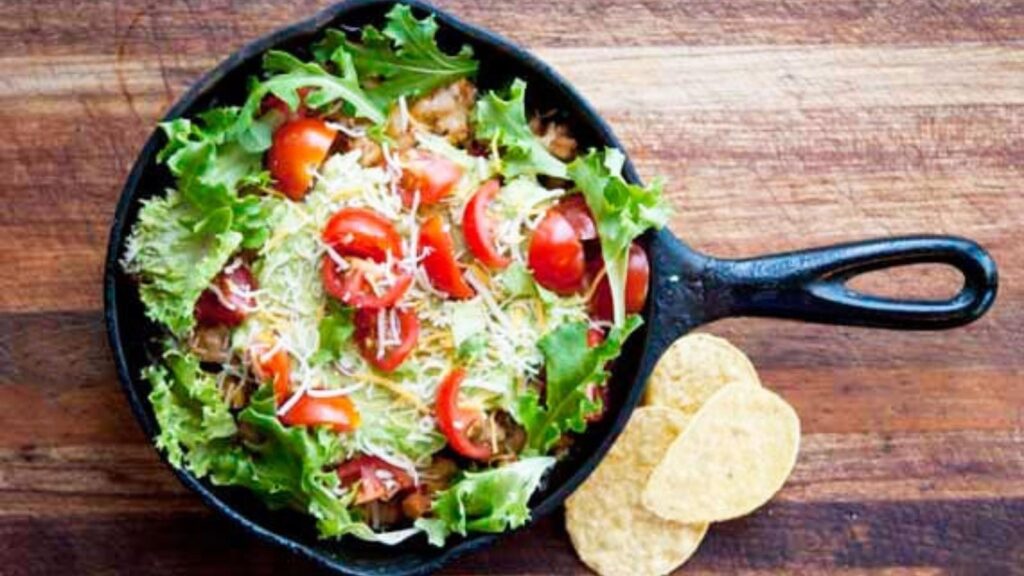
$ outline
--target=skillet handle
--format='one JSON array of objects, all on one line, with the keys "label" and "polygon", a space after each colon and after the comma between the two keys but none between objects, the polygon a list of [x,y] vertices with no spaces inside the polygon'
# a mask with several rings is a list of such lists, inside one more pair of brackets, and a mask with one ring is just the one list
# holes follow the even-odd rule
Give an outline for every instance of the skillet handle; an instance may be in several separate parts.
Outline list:
[{"label": "skillet handle", "polygon": [[[787,318],[823,323],[915,330],[943,329],[967,324],[983,315],[994,301],[998,284],[996,266],[990,255],[975,242],[955,236],[908,236],[851,243],[749,259],[735,260],[708,259],[705,263],[705,305],[709,314],[705,320],[730,316],[757,316]],[[960,292],[948,300],[903,300],[870,295],[854,291],[845,285],[852,277],[871,271],[921,263],[946,264],[960,271],[965,279]]]}]

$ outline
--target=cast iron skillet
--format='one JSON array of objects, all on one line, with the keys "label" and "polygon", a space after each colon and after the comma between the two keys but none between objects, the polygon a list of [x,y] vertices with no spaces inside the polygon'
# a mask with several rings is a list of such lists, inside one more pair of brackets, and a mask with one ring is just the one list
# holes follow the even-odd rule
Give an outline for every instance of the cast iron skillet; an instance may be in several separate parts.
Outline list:
[{"label": "cast iron skillet", "polygon": [[[644,328],[630,340],[616,364],[610,386],[609,412],[601,423],[590,428],[532,501],[534,519],[553,511],[588,476],[615,439],[638,402],[652,365],[675,338],[702,324],[730,316],[768,316],[814,322],[916,330],[944,329],[966,324],[980,317],[993,302],[997,286],[996,266],[988,254],[972,241],[950,236],[920,236],[875,240],[744,260],[721,260],[698,254],[665,230],[644,236],[652,264],[651,289]],[[288,511],[271,512],[245,491],[212,486],[186,472],[174,470],[180,480],[216,510],[263,539],[277,543],[336,572],[355,575],[418,574],[435,570],[455,556],[487,546],[498,536],[478,535],[452,540],[444,549],[431,548],[420,538],[392,548],[349,539],[342,542],[318,540],[311,518]],[[145,145],[127,179],[112,227],[106,263],[104,290],[107,328],[120,380],[136,417],[149,437],[155,436],[157,428],[139,372],[156,358],[159,329],[145,319],[136,288],[118,266],[127,234],[137,217],[140,201],[172,185],[167,171],[155,165],[154,156],[164,140],[154,132]],[[507,40],[463,22],[418,0],[406,1],[421,13],[434,12],[441,25],[441,41],[448,48],[471,44],[481,63],[478,85],[484,89],[505,87],[515,76],[528,80],[531,109],[560,109],[583,146],[621,146],[604,121],[556,72]],[[271,34],[244,47],[205,76],[172,107],[166,118],[190,115],[212,105],[243,102],[246,78],[258,72],[260,54],[273,47],[300,52],[328,26],[356,26],[379,21],[394,2],[385,0],[351,0],[326,9],[310,19]],[[851,277],[864,272],[916,263],[942,263],[956,268],[965,276],[962,291],[946,301],[915,301],[880,298],[853,292],[844,285]],[[640,181],[632,165],[627,163],[624,174],[629,181]]]}]

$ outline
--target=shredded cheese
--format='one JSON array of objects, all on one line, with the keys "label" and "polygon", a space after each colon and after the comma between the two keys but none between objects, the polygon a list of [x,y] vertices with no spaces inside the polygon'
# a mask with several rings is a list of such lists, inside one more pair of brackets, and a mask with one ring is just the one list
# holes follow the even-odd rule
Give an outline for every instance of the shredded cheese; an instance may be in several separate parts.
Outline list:
[{"label": "shredded cheese", "polygon": [[[267,361],[281,349],[290,356],[294,391],[277,412],[284,416],[303,398],[350,397],[363,417],[364,426],[340,436],[347,454],[362,453],[374,455],[414,475],[444,443],[432,413],[438,386],[449,369],[457,344],[480,334],[484,344],[473,352],[462,394],[464,403],[492,413],[497,408],[507,409],[522,383],[536,377],[544,361],[536,345],[547,325],[569,319],[586,318],[586,301],[574,296],[547,306],[537,294],[509,294],[496,274],[473,263],[465,268],[464,276],[477,295],[467,300],[470,322],[453,318],[450,298],[433,288],[421,262],[430,253],[419,246],[421,196],[416,190],[410,206],[405,206],[397,186],[402,174],[401,158],[391,146],[383,144],[383,167],[361,167],[358,152],[331,155],[316,174],[314,187],[302,202],[282,201],[275,207],[276,220],[271,237],[258,254],[258,311],[248,316],[235,335],[236,346],[252,347],[261,342],[260,361]],[[312,361],[321,346],[318,328],[328,302],[320,277],[325,254],[342,272],[363,274],[367,284],[377,295],[394,286],[402,272],[414,278],[400,305],[403,310],[414,310],[421,324],[418,342],[399,370],[385,376],[373,370],[355,345],[336,352],[339,356],[327,364]],[[322,241],[321,233],[329,218],[345,206],[371,209],[393,222],[402,240],[401,258],[389,253],[381,264],[343,256]],[[505,186],[495,205],[495,245],[520,263],[531,230],[562,191],[552,191],[519,179]],[[493,175],[494,166],[489,159],[471,157],[437,137],[417,135],[420,146],[450,158],[463,167],[463,175],[452,195],[428,212],[443,215],[446,227],[458,228],[465,204],[483,180]],[[398,310],[378,311],[376,353],[379,359],[400,343],[402,334]],[[497,448],[497,431],[493,421],[489,427],[491,447]],[[459,254],[465,252],[458,231],[453,233]],[[348,126],[335,128],[347,134],[359,130]]]},{"label": "shredded cheese", "polygon": [[403,94],[398,100],[399,120],[400,121],[399,128],[402,133],[408,132],[410,120],[406,98]]},{"label": "shredded cheese", "polygon": [[362,129],[354,127],[350,127],[344,124],[335,122],[326,122],[327,127],[336,131],[340,132],[345,135],[354,138],[361,138],[366,136],[366,131]]},{"label": "shredded cheese", "polygon": [[392,381],[369,372],[364,372],[354,376],[357,378],[384,388],[396,396],[407,401],[416,407],[416,409],[424,413],[431,413],[431,408],[415,395],[406,390],[396,383]]},{"label": "shredded cheese", "polygon": [[293,407],[298,403],[301,398],[306,392],[306,386],[303,385],[289,397],[287,401],[280,406],[277,411],[277,416],[282,417],[288,414]]}]

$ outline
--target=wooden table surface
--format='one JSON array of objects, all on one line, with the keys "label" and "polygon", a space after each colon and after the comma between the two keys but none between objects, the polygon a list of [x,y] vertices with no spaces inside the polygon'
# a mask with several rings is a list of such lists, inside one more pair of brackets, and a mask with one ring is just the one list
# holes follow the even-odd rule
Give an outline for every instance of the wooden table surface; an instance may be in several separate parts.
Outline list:
[{"label": "wooden table surface", "polygon": [[[1000,267],[1002,289],[993,311],[972,327],[940,333],[903,333],[759,320],[730,320],[709,328],[745,348],[770,386],[796,405],[804,425],[803,451],[791,480],[771,504],[747,519],[716,526],[687,568],[692,573],[1024,573],[1024,54],[1024,1],[693,0],[682,2],[587,0],[581,2],[453,0],[445,8],[523,43],[568,76],[612,123],[644,177],[665,174],[678,214],[671,227],[696,247],[719,256],[740,256],[875,236],[920,232],[953,233],[972,237],[991,250]],[[166,470],[132,418],[116,380],[102,322],[100,281],[108,227],[124,177],[155,122],[192,81],[240,45],[323,6],[323,1],[142,1],[3,0],[0,8],[0,376],[0,574],[315,574],[315,567],[253,539],[213,515]],[[450,566],[449,573],[514,574],[584,573],[556,517]],[[862,279],[860,285],[887,293],[934,295],[956,289],[956,276],[942,269],[919,268]]]}]

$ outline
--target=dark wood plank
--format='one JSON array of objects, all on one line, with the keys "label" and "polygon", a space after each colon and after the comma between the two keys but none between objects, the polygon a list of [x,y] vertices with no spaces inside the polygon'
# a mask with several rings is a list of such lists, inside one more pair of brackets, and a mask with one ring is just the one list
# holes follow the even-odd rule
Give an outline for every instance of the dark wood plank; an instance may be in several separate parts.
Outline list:
[{"label": "dark wood plank", "polygon": [[[1016,1],[1002,0],[980,3],[962,0],[853,3],[838,1],[780,3],[769,0],[666,2],[591,0],[568,3],[555,3],[532,0],[498,3],[481,0],[438,0],[437,5],[525,44],[552,46],[606,46],[768,44],[942,44],[985,41],[995,43],[1016,41],[1024,24],[1024,12]],[[330,4],[330,0],[304,0],[285,3],[266,0],[239,3],[228,1],[146,3],[142,0],[101,4],[71,0],[11,0],[0,5],[0,32],[7,40],[0,53],[22,54],[139,53],[161,53],[169,59],[230,52],[248,39],[309,15]]]},{"label": "dark wood plank", "polygon": [[[837,573],[905,566],[966,574],[1016,574],[1024,559],[1019,543],[1024,536],[1019,518],[1024,512],[1024,499],[993,499],[973,501],[836,503],[818,504],[773,503],[745,519],[715,526],[684,573],[730,573],[763,572]],[[282,551],[269,548],[203,511],[146,516],[67,516],[58,522],[17,516],[0,523],[0,535],[8,546],[5,573],[13,576],[62,573],[153,574],[221,574],[226,567],[244,574],[318,573],[313,566]],[[530,530],[506,537],[500,546],[459,559],[444,574],[477,574],[484,565],[488,574],[587,574],[568,546],[559,516],[544,519]],[[522,550],[530,553],[512,556],[507,550]],[[152,523],[159,522],[162,530],[151,530]]]},{"label": "dark wood plank", "polygon": [[[984,499],[998,493],[1002,498],[1024,498],[1024,437],[1015,432],[981,431],[961,431],[940,433],[866,434],[804,434],[798,466],[776,501],[802,504],[849,501],[955,501]],[[29,515],[57,520],[69,514],[95,515],[189,512],[203,509],[199,500],[186,491],[158,458],[153,447],[141,440],[133,443],[111,444],[96,442],[55,446],[27,444],[0,450],[0,469],[5,471],[0,487],[0,524],[3,518]]]},{"label": "dark wood plank", "polygon": [[100,312],[85,313],[0,315],[0,420],[5,424],[0,429],[0,445],[8,447],[69,444],[135,442],[144,441],[141,431],[127,407],[117,382]]}]

